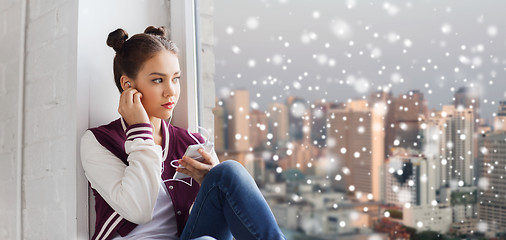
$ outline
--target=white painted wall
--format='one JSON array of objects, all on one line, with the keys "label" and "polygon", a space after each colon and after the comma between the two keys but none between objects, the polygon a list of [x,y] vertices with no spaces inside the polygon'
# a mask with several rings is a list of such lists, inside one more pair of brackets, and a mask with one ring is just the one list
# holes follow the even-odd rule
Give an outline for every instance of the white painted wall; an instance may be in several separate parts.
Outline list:
[{"label": "white painted wall", "polygon": [[[138,33],[142,33],[146,27],[152,25],[157,27],[161,26],[170,27],[170,14],[169,2],[165,0],[138,1],[134,0],[115,0],[109,1],[89,0],[79,2],[79,15],[78,78],[79,106],[78,134],[82,135],[86,129],[106,124],[120,117],[117,108],[120,94],[115,85],[113,74],[113,59],[116,52],[105,44],[108,34],[118,28],[122,28],[127,31],[130,37]],[[89,226],[91,235],[94,231],[95,218],[93,197],[90,193]],[[89,204],[83,201],[82,205]]]},{"label": "white painted wall", "polygon": [[88,0],[79,2],[79,16],[78,81],[85,83],[79,91],[85,92],[88,91],[89,99],[89,127],[95,127],[107,123],[120,117],[117,111],[119,96],[120,95],[115,85],[113,75],[113,59],[115,54],[114,50],[106,45],[106,41],[108,34],[118,28],[122,28],[128,32],[130,37],[138,33],[142,33],[148,25],[170,27],[169,3],[165,0],[152,0],[148,1],[128,0],[113,0],[109,1],[93,0]]}]

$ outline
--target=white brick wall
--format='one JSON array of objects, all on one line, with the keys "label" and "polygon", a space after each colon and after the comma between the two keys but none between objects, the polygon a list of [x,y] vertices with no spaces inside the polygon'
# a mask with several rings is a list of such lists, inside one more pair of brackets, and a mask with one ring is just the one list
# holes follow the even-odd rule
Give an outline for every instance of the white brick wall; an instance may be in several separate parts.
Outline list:
[{"label": "white brick wall", "polygon": [[[90,117],[76,110],[89,107],[77,104],[77,97],[86,98],[87,90],[77,93],[77,83],[78,26],[79,4],[77,0],[0,0],[0,164],[0,224],[0,239],[84,239],[88,238],[87,220],[86,183],[77,157],[78,133],[83,131],[82,126],[77,126],[76,122],[89,122],[78,118]],[[214,58],[212,49],[214,36],[212,25],[213,5],[212,1],[201,1],[202,31],[203,50],[202,55],[205,114],[203,119],[206,127],[211,129],[214,120],[211,110],[214,106]]]},{"label": "white brick wall", "polygon": [[76,152],[76,100],[77,32],[77,15],[78,5],[77,0],[55,1],[30,0],[28,4],[29,17],[27,22],[25,79],[24,136],[23,167],[23,239],[63,239],[76,237]]},{"label": "white brick wall", "polygon": [[21,127],[21,117],[19,113],[22,106],[18,101],[20,90],[20,82],[22,78],[23,60],[21,56],[23,49],[23,41],[20,41],[25,28],[21,26],[24,9],[22,1],[3,1],[0,5],[0,113],[0,162],[2,166],[0,169],[0,182],[2,183],[0,189],[0,239],[17,239],[19,230],[20,210],[21,206],[20,197],[21,182],[18,173],[21,169],[20,161],[21,145],[20,131]]},{"label": "white brick wall", "polygon": [[0,82],[0,127],[0,156],[3,164],[0,170],[0,182],[2,182],[0,206],[0,239],[77,239],[76,168],[76,83],[77,49],[77,16],[78,4],[77,0],[28,0],[10,1],[2,0],[0,7]]}]

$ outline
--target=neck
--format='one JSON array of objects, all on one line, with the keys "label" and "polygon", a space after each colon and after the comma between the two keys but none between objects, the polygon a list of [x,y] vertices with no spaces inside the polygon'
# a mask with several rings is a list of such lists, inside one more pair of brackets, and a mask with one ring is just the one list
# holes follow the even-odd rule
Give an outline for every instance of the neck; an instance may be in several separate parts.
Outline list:
[{"label": "neck", "polygon": [[159,118],[154,117],[150,117],[150,122],[153,127],[153,134],[154,136],[158,136],[160,135],[161,127],[161,119]]}]

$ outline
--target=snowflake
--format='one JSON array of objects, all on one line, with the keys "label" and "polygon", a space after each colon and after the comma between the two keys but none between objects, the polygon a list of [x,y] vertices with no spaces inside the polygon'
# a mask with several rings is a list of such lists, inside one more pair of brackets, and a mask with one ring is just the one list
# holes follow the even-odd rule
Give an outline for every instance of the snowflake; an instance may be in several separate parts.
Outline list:
[{"label": "snowflake", "polygon": [[320,12],[318,11],[313,11],[312,16],[315,20],[316,19],[320,18]]},{"label": "snowflake", "polygon": [[355,8],[357,3],[356,4],[356,0],[346,0],[346,5],[348,9],[350,9]]},{"label": "snowflake", "polygon": [[487,27],[487,34],[491,37],[495,37],[498,33],[498,28],[496,26],[490,25],[492,26]]},{"label": "snowflake", "polygon": [[361,94],[367,92],[369,89],[370,84],[368,80],[363,78],[360,78],[354,82],[354,87],[356,92]]},{"label": "snowflake", "polygon": [[252,68],[256,66],[256,61],[253,59],[248,60],[248,63],[247,63],[250,68]]},{"label": "snowflake", "polygon": [[477,226],[476,226],[478,231],[481,232],[487,232],[488,228],[488,224],[485,222],[478,222]]},{"label": "snowflake", "polygon": [[409,48],[413,46],[413,42],[409,39],[405,39],[403,42],[405,47],[408,47]]},{"label": "snowflake", "polygon": [[400,10],[400,8],[399,7],[388,2],[384,2],[383,5],[383,9],[387,11],[387,12],[390,16],[394,16],[398,14]]},{"label": "snowflake", "polygon": [[251,17],[247,19],[246,24],[247,28],[251,30],[257,29],[259,25],[259,21],[258,18],[252,17]]},{"label": "snowflake", "polygon": [[280,54],[275,54],[272,58],[272,63],[276,65],[280,65],[282,64],[284,60],[282,55]]},{"label": "snowflake", "polygon": [[234,54],[239,54],[241,51],[239,47],[235,45],[233,46],[232,47],[232,52],[236,53]]},{"label": "snowflake", "polygon": [[446,23],[444,23],[441,28],[442,33],[446,34],[450,34],[452,31],[452,26],[450,24]]},{"label": "snowflake", "polygon": [[331,30],[334,35],[340,39],[346,39],[350,37],[351,37],[351,28],[349,24],[346,21],[338,19],[335,19],[331,21]]},{"label": "snowflake", "polygon": [[234,28],[230,26],[228,27],[227,27],[225,31],[226,31],[227,34],[232,35],[234,32]]},{"label": "snowflake", "polygon": [[291,106],[290,110],[291,114],[295,117],[302,117],[306,111],[306,108],[304,104],[300,103],[295,103]]},{"label": "snowflake", "polygon": [[483,190],[488,190],[490,185],[489,179],[484,177],[480,177],[482,178],[479,178],[478,183],[478,187]]}]

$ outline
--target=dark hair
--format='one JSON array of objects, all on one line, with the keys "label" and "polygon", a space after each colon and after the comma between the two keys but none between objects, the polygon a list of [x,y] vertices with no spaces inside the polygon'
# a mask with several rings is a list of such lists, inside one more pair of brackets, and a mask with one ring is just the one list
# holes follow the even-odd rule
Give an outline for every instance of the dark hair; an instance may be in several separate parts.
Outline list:
[{"label": "dark hair", "polygon": [[156,28],[152,26],[150,26],[145,29],[144,33],[137,34],[128,39],[128,34],[124,29],[119,28],[109,34],[106,42],[108,46],[112,47],[116,52],[113,62],[114,79],[117,87],[120,92],[123,92],[121,85],[120,79],[123,74],[131,78],[135,78],[143,64],[161,50],[165,49],[177,55],[179,51],[174,43],[166,38],[167,31],[165,27]]}]

